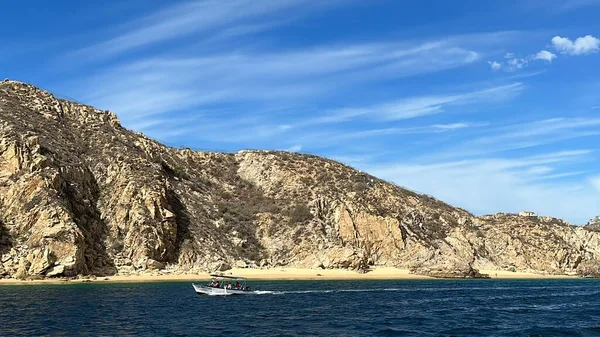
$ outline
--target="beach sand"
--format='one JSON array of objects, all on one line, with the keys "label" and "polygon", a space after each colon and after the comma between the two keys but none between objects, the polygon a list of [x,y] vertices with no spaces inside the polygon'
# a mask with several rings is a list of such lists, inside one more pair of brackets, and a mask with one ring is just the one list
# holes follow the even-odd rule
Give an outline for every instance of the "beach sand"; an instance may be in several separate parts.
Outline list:
[{"label": "beach sand", "polygon": [[491,278],[506,279],[563,279],[580,278],[579,276],[561,275],[547,275],[534,273],[522,272],[514,272],[503,270],[489,270],[481,269],[479,273],[488,274]]},{"label": "beach sand", "polygon": [[[371,271],[363,274],[348,270],[336,269],[327,269],[323,270],[313,269],[291,268],[253,269],[246,268],[232,269],[221,274],[226,275],[244,276],[250,280],[414,280],[433,279],[430,277],[410,274],[408,269],[403,269],[388,267],[377,267]],[[21,284],[67,284],[87,282],[103,283],[108,282],[153,282],[176,281],[201,281],[210,279],[210,275],[206,273],[193,275],[136,275],[128,276],[122,275],[99,277],[93,280],[79,279],[66,280],[56,279],[30,280],[0,279],[0,285]],[[546,275],[522,272],[513,272],[502,270],[479,270],[485,274],[489,274],[492,279],[546,279],[569,278],[577,278],[576,276],[558,275]]]}]

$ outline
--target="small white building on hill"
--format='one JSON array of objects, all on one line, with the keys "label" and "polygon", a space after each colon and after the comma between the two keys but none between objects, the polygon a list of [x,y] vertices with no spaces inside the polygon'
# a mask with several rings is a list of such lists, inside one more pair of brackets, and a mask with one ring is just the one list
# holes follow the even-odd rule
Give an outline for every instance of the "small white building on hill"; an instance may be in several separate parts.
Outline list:
[{"label": "small white building on hill", "polygon": [[517,215],[525,217],[531,217],[536,216],[536,213],[532,211],[522,211]]}]

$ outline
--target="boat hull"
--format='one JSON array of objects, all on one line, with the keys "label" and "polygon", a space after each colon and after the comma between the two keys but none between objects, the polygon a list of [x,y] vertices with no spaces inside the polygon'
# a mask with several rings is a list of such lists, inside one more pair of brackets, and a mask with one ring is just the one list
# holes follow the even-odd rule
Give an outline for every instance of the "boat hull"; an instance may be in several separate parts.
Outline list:
[{"label": "boat hull", "polygon": [[196,293],[199,295],[217,296],[240,295],[244,295],[251,294],[253,291],[248,291],[232,289],[218,288],[199,285],[192,284]]}]

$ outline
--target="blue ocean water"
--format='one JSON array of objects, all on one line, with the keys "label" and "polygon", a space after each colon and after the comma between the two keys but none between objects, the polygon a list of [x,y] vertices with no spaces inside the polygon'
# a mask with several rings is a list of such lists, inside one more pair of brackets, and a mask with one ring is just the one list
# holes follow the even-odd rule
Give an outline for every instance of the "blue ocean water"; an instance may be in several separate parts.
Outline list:
[{"label": "blue ocean water", "polygon": [[362,336],[600,336],[600,280],[407,280],[403,281],[269,281],[253,282],[253,286],[262,290],[257,294],[241,296],[209,297],[195,295],[190,282],[148,283],[48,285],[38,286],[0,286],[0,336],[32,336],[41,335],[64,336]]}]

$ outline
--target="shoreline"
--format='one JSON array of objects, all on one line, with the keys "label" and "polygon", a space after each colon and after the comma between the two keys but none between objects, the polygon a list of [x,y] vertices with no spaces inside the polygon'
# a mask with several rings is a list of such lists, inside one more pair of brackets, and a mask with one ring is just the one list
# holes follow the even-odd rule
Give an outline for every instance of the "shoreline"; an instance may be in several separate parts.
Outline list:
[{"label": "shoreline", "polygon": [[[325,269],[281,268],[259,269],[235,268],[221,273],[225,275],[232,275],[246,277],[249,281],[272,280],[348,280],[434,280],[439,278],[413,274],[407,269],[388,267],[375,267],[372,271],[362,274],[354,271],[341,269]],[[14,279],[0,279],[0,285],[35,285],[97,283],[136,283],[182,281],[206,281],[211,279],[209,272],[200,274],[156,275],[134,275],[128,276],[124,275],[100,276],[95,278],[57,279],[22,280]],[[480,270],[481,273],[490,275],[490,279],[584,279],[578,276],[562,275],[548,275],[524,272],[514,272],[502,270]]]}]

